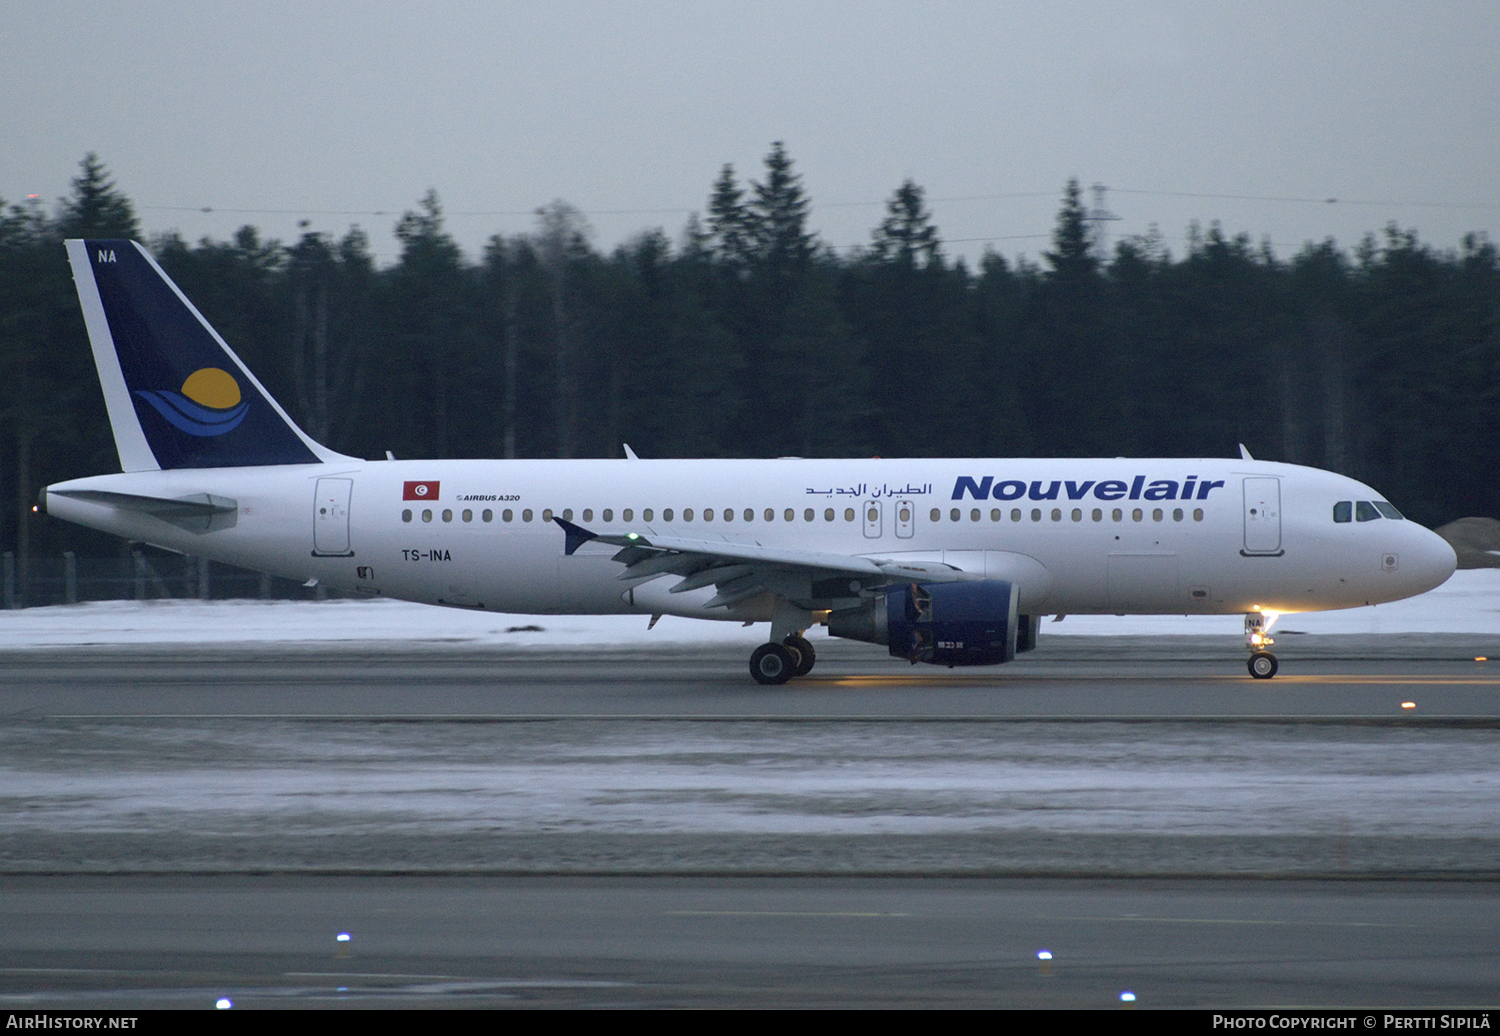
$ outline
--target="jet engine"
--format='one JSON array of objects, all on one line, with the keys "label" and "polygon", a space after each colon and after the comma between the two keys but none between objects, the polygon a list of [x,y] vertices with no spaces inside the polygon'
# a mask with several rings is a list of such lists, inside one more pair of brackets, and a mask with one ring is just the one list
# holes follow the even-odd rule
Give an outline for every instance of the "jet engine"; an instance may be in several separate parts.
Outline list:
[{"label": "jet engine", "polygon": [[832,612],[827,621],[829,635],[886,645],[891,655],[911,661],[950,666],[987,665],[1012,661],[1018,650],[1028,650],[1035,646],[1037,617],[1018,615],[1018,588],[1009,581],[983,581],[908,585],[890,588],[863,607]]}]

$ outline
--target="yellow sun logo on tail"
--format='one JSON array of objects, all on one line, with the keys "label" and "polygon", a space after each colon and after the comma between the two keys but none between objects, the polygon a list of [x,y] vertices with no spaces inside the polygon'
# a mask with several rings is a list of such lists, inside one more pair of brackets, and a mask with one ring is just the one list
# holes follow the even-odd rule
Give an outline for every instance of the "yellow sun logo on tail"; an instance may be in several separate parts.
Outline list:
[{"label": "yellow sun logo on tail", "polygon": [[222,410],[230,409],[241,402],[241,393],[237,381],[227,372],[219,368],[208,367],[197,370],[182,384],[181,393],[189,399],[204,406]]}]

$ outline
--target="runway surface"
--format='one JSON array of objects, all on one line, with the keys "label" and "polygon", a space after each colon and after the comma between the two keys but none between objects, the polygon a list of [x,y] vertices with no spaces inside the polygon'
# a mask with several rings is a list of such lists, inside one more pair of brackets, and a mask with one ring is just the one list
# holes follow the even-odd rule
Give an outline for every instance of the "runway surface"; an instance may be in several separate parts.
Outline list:
[{"label": "runway surface", "polygon": [[[1500,890],[1500,668],[1472,657],[1483,645],[1468,637],[1404,647],[1334,637],[1283,656],[1282,676],[1252,682],[1233,646],[1147,638],[1059,646],[1007,667],[963,671],[904,666],[865,646],[819,641],[819,669],[785,688],[759,687],[721,646],[658,652],[283,646],[105,647],[5,654],[0,697],[0,1005],[203,1006],[211,992],[246,1005],[1109,1005],[1131,983],[1154,991],[1142,1006],[1486,1004],[1500,999],[1495,893]],[[340,924],[357,931],[353,958],[338,958],[330,940]],[[1045,976],[1034,952],[1073,946]]]},{"label": "runway surface", "polygon": [[290,654],[281,650],[105,651],[11,659],[0,679],[1,869],[16,873],[225,872],[930,874],[1475,876],[1500,874],[1500,669],[1474,660],[1301,660],[1273,682],[1226,674],[1218,662],[1046,658],[983,671],[913,668],[835,644],[811,676],[784,687],[759,687],[713,649],[662,656],[349,651]]},{"label": "runway surface", "polygon": [[1491,883],[1133,882],[847,879],[155,877],[151,878],[0,878],[0,1010],[206,1008],[222,997],[243,1009],[286,1007],[1026,1007],[1118,1008],[1127,990],[1140,1008],[1471,1007],[1496,1003],[1495,885]]}]

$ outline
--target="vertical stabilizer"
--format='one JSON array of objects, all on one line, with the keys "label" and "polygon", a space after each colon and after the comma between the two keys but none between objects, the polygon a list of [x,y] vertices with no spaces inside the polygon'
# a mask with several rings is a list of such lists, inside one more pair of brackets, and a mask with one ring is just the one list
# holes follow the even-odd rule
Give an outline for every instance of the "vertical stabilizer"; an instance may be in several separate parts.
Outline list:
[{"label": "vertical stabilizer", "polygon": [[126,240],[69,240],[66,244],[123,471],[313,463],[340,457],[311,440],[296,426],[140,244]]}]

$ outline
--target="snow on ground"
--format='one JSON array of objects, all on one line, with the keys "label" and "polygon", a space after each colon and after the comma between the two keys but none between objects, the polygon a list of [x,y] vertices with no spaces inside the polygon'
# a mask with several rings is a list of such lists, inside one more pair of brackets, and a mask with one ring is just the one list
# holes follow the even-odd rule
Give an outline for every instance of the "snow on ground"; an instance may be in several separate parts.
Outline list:
[{"label": "snow on ground", "polygon": [[[268,642],[453,642],[480,645],[546,647],[637,646],[647,639],[658,646],[724,643],[749,644],[765,637],[765,626],[748,629],[736,623],[700,621],[666,616],[647,634],[647,616],[538,616],[479,613],[387,600],[343,600],[322,602],[165,600],[144,602],[114,601],[0,612],[0,650],[91,645]],[[1500,568],[1458,571],[1446,584],[1420,597],[1376,607],[1281,616],[1274,630],[1315,634],[1500,633]],[[1234,634],[1243,629],[1240,616],[1070,616],[1060,623],[1045,623],[1043,634],[1088,636]]]}]

